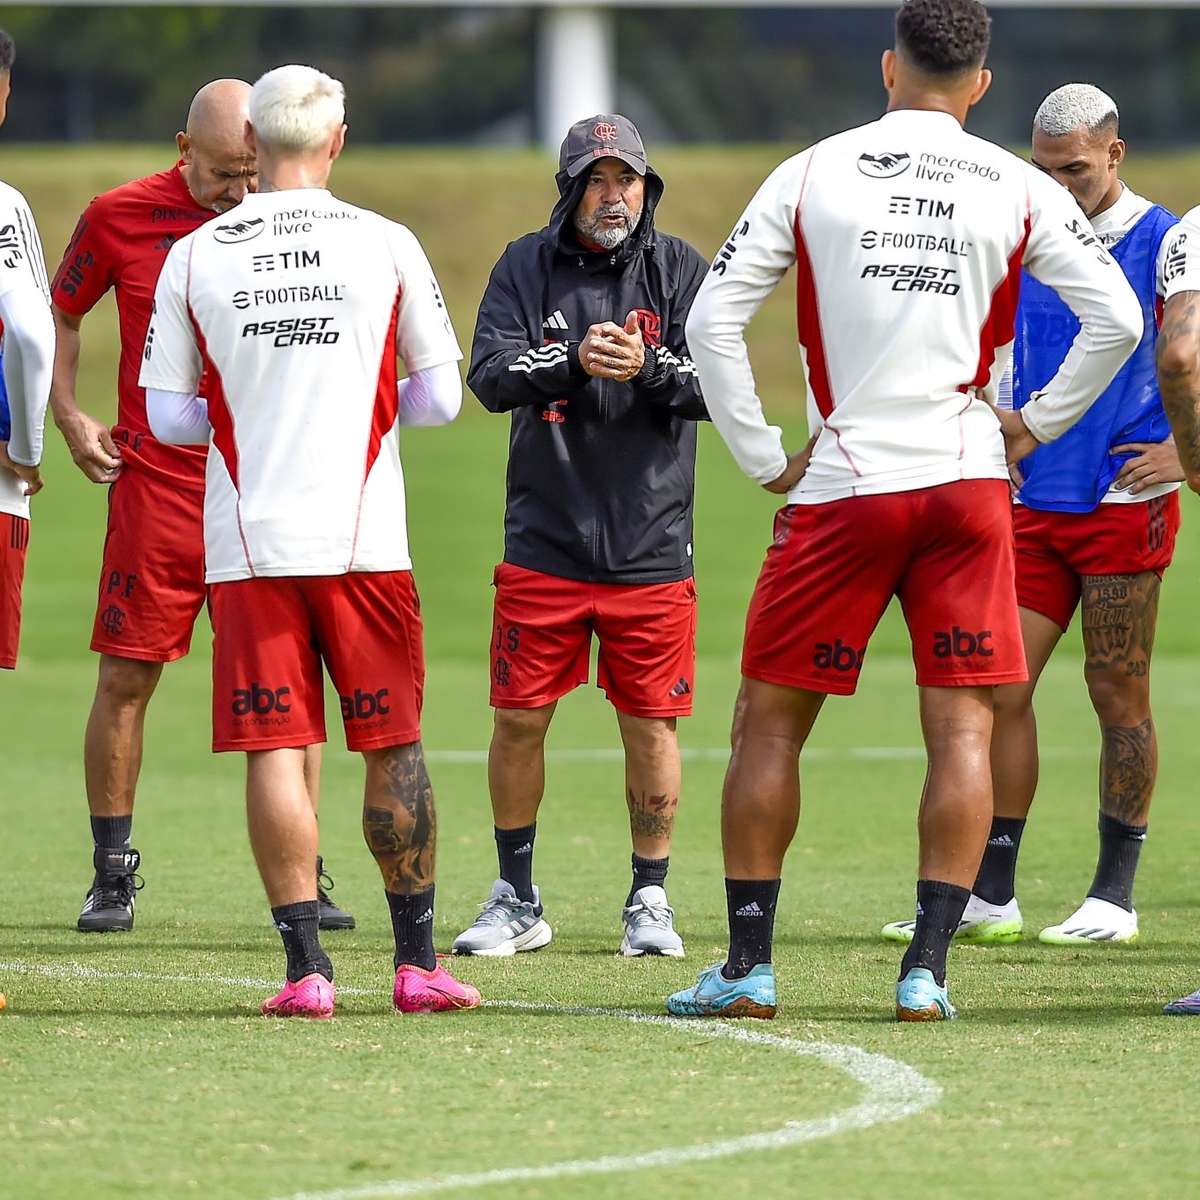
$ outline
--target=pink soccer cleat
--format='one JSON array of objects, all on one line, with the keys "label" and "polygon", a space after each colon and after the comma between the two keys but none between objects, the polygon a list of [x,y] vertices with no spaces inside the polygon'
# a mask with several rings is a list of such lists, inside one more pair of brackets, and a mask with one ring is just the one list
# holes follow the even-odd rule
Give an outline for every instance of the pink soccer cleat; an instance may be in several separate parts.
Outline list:
[{"label": "pink soccer cleat", "polygon": [[433,970],[426,970],[411,964],[402,964],[396,971],[393,995],[394,1008],[403,1013],[425,1013],[474,1008],[480,1005],[481,997],[477,989],[456,979],[438,963]]},{"label": "pink soccer cleat", "polygon": [[334,984],[318,973],[312,973],[295,982],[288,981],[280,992],[262,1003],[261,1008],[262,1015],[282,1017],[303,1017],[322,1020],[331,1018],[334,1014],[335,994]]}]

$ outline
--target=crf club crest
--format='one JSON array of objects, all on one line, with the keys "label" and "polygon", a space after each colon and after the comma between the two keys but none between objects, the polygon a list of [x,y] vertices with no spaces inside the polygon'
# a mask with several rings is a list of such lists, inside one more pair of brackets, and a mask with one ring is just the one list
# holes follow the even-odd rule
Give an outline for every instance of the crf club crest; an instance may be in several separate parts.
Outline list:
[{"label": "crf club crest", "polygon": [[661,347],[661,319],[655,312],[643,309],[635,310],[638,324],[641,331],[644,343],[649,347]]},{"label": "crf club crest", "polygon": [[593,136],[597,141],[606,142],[611,142],[616,140],[618,136],[618,130],[615,124],[608,122],[598,122],[594,127],[593,132]]}]

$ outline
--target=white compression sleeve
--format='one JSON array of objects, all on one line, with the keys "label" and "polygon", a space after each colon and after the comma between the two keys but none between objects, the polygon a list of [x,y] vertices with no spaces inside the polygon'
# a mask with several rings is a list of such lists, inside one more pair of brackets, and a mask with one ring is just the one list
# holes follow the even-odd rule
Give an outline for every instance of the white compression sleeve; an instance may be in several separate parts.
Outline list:
[{"label": "white compression sleeve", "polygon": [[152,433],[160,442],[176,444],[205,444],[210,440],[211,430],[206,401],[198,396],[152,388],[146,388],[147,417]]},{"label": "white compression sleeve", "polygon": [[37,466],[42,458],[44,420],[49,396],[55,345],[54,324],[48,304],[40,291],[32,287],[12,289],[0,297],[0,318],[4,326],[4,379],[10,405],[11,429],[8,452],[13,461],[25,466]]},{"label": "white compression sleeve", "polygon": [[417,371],[397,385],[399,402],[399,425],[404,426],[437,426],[451,423],[460,411],[462,399],[462,383],[457,362],[448,362]]}]

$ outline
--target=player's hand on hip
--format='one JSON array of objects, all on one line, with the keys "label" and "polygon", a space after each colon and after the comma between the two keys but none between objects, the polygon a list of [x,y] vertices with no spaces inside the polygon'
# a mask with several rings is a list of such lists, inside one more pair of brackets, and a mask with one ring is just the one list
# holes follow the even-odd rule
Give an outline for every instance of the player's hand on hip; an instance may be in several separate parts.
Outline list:
[{"label": "player's hand on hip", "polygon": [[9,456],[7,442],[0,441],[0,467],[13,472],[24,484],[23,493],[29,498],[44,488],[44,482],[38,466],[31,467],[16,463]]},{"label": "player's hand on hip", "polygon": [[121,451],[113,440],[109,428],[78,409],[57,422],[75,463],[90,481],[103,484],[112,483],[117,477],[121,467]]},{"label": "player's hand on hip", "polygon": [[630,311],[623,327],[608,321],[591,326],[580,348],[580,362],[586,372],[595,377],[627,382],[638,374],[645,362],[645,348],[636,312]]},{"label": "player's hand on hip", "polygon": [[819,435],[813,435],[802,450],[789,456],[787,467],[776,479],[762,485],[768,492],[785,495],[801,481],[807,471],[816,442]]},{"label": "player's hand on hip", "polygon": [[1161,443],[1128,443],[1114,447],[1109,453],[1135,455],[1124,464],[1114,481],[1114,488],[1136,495],[1146,488],[1161,484],[1186,482],[1186,476],[1173,437]]},{"label": "player's hand on hip", "polygon": [[1008,410],[996,410],[1005,442],[1006,459],[1014,485],[1020,487],[1023,482],[1021,474],[1017,469],[1017,464],[1038,448],[1041,444],[1028,429],[1020,413]]}]

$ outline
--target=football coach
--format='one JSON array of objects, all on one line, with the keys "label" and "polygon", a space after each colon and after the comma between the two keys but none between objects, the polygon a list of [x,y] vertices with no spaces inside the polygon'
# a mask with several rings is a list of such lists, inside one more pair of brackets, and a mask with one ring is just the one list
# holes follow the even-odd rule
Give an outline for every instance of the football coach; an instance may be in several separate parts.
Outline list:
[{"label": "football coach", "polygon": [[560,197],[545,228],[511,242],[493,270],[478,314],[467,384],[489,412],[511,413],[504,557],[494,574],[495,610],[491,641],[491,698],[496,720],[489,755],[489,782],[500,874],[477,920],[453,945],[457,953],[507,956],[546,945],[552,938],[532,876],[535,823],[544,788],[544,741],[559,699],[588,678],[591,637],[599,638],[598,682],[616,711],[625,754],[625,781],[633,848],[633,880],[623,911],[622,953],[684,955],[664,886],[682,778],[675,720],[691,713],[694,684],[696,602],[692,557],[696,422],[708,417],[684,336],[684,322],[709,265],[691,245],[657,230],[653,218],[664,189],[634,125],[624,116],[601,114],[572,125],[561,147],[557,183]]}]

